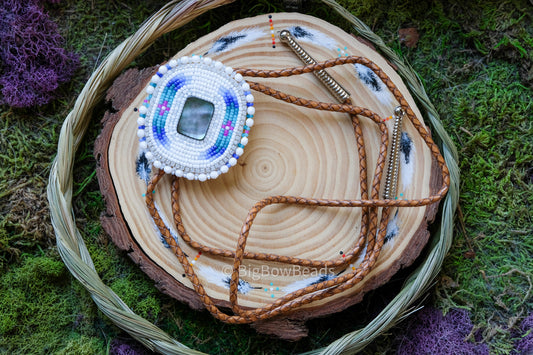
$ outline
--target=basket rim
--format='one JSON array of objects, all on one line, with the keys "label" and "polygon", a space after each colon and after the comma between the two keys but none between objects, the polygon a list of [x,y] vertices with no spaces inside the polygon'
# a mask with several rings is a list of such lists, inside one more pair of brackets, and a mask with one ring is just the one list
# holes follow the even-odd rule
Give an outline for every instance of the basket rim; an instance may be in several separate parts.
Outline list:
[{"label": "basket rim", "polygon": [[[72,192],[74,157],[90,122],[92,110],[100,100],[113,81],[139,54],[143,52],[160,36],[178,28],[207,11],[236,0],[172,0],[144,22],[137,32],[125,40],[110,53],[93,73],[78,97],[72,110],[64,121],[59,138],[57,154],[52,163],[47,190],[52,222],[55,232],[58,250],[63,261],[71,273],[88,290],[99,309],[111,319],[113,323],[152,350],[165,353],[201,354],[172,338],[162,330],[133,312],[98,276],[82,236],[75,223],[75,218],[72,208]],[[420,265],[407,279],[398,295],[366,327],[344,335],[327,346],[307,353],[335,353],[360,351],[382,333],[407,316],[418,309],[415,303],[431,286],[442,265],[445,256],[451,245],[453,234],[453,220],[459,194],[459,173],[457,153],[454,144],[442,125],[438,114],[429,99],[419,78],[410,65],[405,62],[362,22],[333,0],[321,0],[353,25],[353,29],[361,36],[372,43],[380,53],[394,65],[425,116],[450,172],[450,188],[440,206],[442,213],[437,230],[431,238],[427,255]]]}]

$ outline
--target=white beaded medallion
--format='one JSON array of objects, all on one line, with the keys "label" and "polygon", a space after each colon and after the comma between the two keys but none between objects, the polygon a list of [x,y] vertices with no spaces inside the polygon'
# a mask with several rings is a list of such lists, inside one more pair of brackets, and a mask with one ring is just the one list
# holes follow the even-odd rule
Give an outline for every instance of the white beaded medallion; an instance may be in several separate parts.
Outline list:
[{"label": "white beaded medallion", "polygon": [[148,95],[139,109],[138,128],[137,134],[142,148],[147,150],[146,157],[157,169],[163,169],[165,173],[200,181],[217,178],[221,173],[225,173],[236,164],[248,140],[249,131],[254,122],[253,118],[255,111],[253,104],[254,98],[248,85],[240,74],[234,72],[232,68],[210,58],[193,55],[170,61],[165,65],[161,66],[146,89]]}]

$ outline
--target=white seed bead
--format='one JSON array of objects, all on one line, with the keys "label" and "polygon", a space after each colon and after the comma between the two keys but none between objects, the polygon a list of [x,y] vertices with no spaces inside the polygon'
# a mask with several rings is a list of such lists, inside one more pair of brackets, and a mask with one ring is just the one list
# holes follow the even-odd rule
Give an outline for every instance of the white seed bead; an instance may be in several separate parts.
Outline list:
[{"label": "white seed bead", "polygon": [[[153,77],[152,84],[146,88],[146,92],[155,97],[154,101],[161,98],[163,86],[168,84],[171,75],[161,76],[168,72],[190,76],[198,80],[197,84],[184,87],[182,98],[177,98],[172,106],[177,108],[184,105],[187,96],[195,96],[205,100],[209,100],[210,94],[205,93],[203,88],[231,82],[232,77],[240,84],[236,87],[231,84],[236,90],[239,103],[247,102],[250,106],[246,106],[246,111],[240,108],[238,125],[233,128],[241,132],[245,124],[246,128],[254,126],[254,119],[242,116],[255,114],[255,108],[252,104],[256,98],[250,93],[244,94],[243,91],[250,91],[250,87],[241,73],[237,73],[232,68],[210,58],[196,55],[187,57],[170,60],[166,65],[159,68],[159,73]],[[195,152],[200,148],[201,144],[183,144],[179,142],[170,150],[163,148],[151,134],[150,117],[137,117],[137,124],[142,127],[147,124],[146,128],[138,130],[139,144],[154,167],[158,167],[167,173],[171,173],[179,177],[183,176],[190,180],[204,181],[217,178],[220,174],[228,172],[229,168],[238,164],[238,159],[245,153],[243,148],[248,142],[249,137],[244,137],[236,131],[232,133],[228,148],[229,152],[225,155],[226,163],[213,172],[214,162],[197,158]],[[141,106],[138,111],[140,115],[154,114],[153,101],[150,107],[147,103]],[[215,112],[224,111],[224,104],[215,103]],[[210,139],[215,138],[219,131],[210,133],[206,138]],[[183,162],[177,163],[175,154],[183,156]],[[177,124],[177,119],[169,118],[172,125]]]},{"label": "white seed bead", "polygon": [[139,129],[137,132],[137,136],[140,138],[144,137],[145,135],[145,130],[143,129]]}]

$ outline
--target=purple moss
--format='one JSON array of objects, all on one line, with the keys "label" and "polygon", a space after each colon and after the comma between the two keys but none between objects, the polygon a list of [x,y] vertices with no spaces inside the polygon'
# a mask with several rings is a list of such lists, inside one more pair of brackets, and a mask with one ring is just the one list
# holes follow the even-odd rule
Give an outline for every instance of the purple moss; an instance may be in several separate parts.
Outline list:
[{"label": "purple moss", "polygon": [[147,349],[140,343],[132,339],[125,339],[115,338],[111,343],[109,349],[109,355],[150,355],[154,353]]},{"label": "purple moss", "polygon": [[529,316],[524,319],[521,324],[520,327],[521,334],[519,334],[520,338],[515,342],[515,354],[522,354],[526,355],[529,354],[533,354],[533,313],[530,313]]},{"label": "purple moss", "polygon": [[[0,89],[1,93],[0,104],[6,103],[14,107],[28,107],[46,104],[54,98],[54,92],[59,85],[70,80],[79,63],[78,56],[63,49],[64,40],[58,32],[57,26],[44,11],[39,0],[0,0]],[[47,0],[51,3],[58,3],[60,0]]]},{"label": "purple moss", "polygon": [[469,311],[458,309],[452,310],[444,317],[439,309],[427,307],[418,313],[413,319],[400,340],[398,351],[398,355],[423,354],[443,355],[454,354],[490,354],[487,345],[483,344],[475,344],[466,340],[473,327],[469,315]]}]

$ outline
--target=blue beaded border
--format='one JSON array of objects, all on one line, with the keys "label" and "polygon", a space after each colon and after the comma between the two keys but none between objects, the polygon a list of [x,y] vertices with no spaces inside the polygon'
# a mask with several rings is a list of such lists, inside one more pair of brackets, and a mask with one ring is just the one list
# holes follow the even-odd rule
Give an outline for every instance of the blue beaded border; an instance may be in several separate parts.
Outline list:
[{"label": "blue beaded border", "polygon": [[[146,89],[147,95],[139,109],[137,136],[139,141],[140,148],[146,150],[146,157],[153,166],[168,173],[191,180],[203,181],[216,178],[230,169],[242,155],[247,144],[250,130],[254,123],[254,99],[249,86],[244,80],[241,74],[235,72],[232,68],[210,58],[195,55],[171,60],[166,64],[159,67],[158,71],[152,78]],[[213,103],[215,107],[214,117],[208,129],[207,138],[202,141],[195,141],[191,138],[177,133],[176,129],[185,100],[192,95]]]}]

